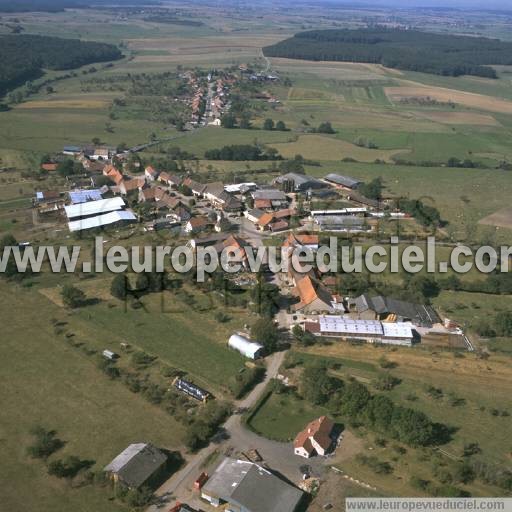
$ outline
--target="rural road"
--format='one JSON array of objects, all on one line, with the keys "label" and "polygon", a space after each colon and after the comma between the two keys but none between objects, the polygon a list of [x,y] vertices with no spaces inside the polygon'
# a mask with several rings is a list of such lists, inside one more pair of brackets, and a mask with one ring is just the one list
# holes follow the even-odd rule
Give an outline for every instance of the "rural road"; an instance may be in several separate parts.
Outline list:
[{"label": "rural road", "polygon": [[[274,449],[274,445],[282,445],[286,443],[276,443],[263,438],[247,430],[243,424],[239,415],[231,415],[221,428],[220,433],[213,437],[209,445],[197,453],[187,458],[185,466],[169,478],[155,493],[156,497],[160,499],[157,505],[151,505],[146,512],[158,512],[164,504],[166,506],[189,492],[187,487],[190,486],[192,480],[199,476],[205,463],[210,455],[220,448],[231,446],[240,450],[247,450],[250,446],[259,450],[264,446],[271,449],[264,450],[270,454]],[[267,358],[267,369],[265,377],[245,398],[234,403],[234,408],[248,408],[254,406],[262,395],[269,381],[277,375],[285,356],[285,351],[274,354]]]}]

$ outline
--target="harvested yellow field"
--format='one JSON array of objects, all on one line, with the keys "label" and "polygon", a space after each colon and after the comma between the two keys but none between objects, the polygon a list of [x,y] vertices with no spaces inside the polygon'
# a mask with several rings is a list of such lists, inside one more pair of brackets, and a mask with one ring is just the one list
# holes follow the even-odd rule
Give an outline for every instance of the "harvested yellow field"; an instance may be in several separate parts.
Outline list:
[{"label": "harvested yellow field", "polygon": [[421,118],[445,124],[456,125],[468,125],[491,126],[500,126],[500,123],[492,116],[488,114],[482,114],[470,112],[455,112],[447,111],[425,112],[416,111],[414,114]]},{"label": "harvested yellow field", "polygon": [[390,150],[369,149],[357,146],[348,142],[320,135],[300,135],[297,140],[293,142],[272,144],[272,147],[276,148],[283,157],[287,158],[291,158],[300,153],[304,158],[314,160],[339,160],[349,157],[361,162],[372,162],[378,159],[390,161],[393,155],[407,151],[398,149]]},{"label": "harvested yellow field", "polygon": [[512,229],[512,207],[504,208],[480,220],[479,224],[499,227],[502,228]]},{"label": "harvested yellow field", "polygon": [[501,113],[512,113],[512,102],[494,97],[451,89],[439,87],[417,86],[403,86],[401,87],[385,87],[384,89],[386,94],[391,101],[398,101],[409,98],[418,99],[424,99],[429,98],[437,101],[446,103],[451,102],[471,108]]},{"label": "harvested yellow field", "polygon": [[107,108],[109,105],[109,101],[100,99],[71,99],[69,100],[37,100],[29,101],[21,104],[16,108],[23,109],[98,109]]}]

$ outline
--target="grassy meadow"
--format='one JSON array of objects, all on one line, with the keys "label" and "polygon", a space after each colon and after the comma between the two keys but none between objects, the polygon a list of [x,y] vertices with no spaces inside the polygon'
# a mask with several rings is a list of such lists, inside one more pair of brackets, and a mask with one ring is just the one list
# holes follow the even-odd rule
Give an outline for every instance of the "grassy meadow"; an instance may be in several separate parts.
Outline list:
[{"label": "grassy meadow", "polygon": [[[4,396],[0,421],[0,452],[3,463],[0,478],[10,485],[4,485],[0,491],[0,500],[5,510],[80,511],[116,512],[125,509],[109,499],[112,493],[109,489],[89,486],[73,488],[65,481],[47,475],[43,461],[30,459],[25,451],[32,441],[29,430],[36,425],[57,430],[57,436],[67,444],[52,457],[59,458],[66,455],[76,455],[83,459],[95,461],[94,469],[99,470],[130,443],[148,441],[170,449],[179,449],[184,432],[182,426],[164,411],[146,401],[142,396],[133,394],[120,382],[111,380],[97,368],[94,362],[84,351],[69,344],[64,335],[56,335],[51,319],[58,319],[66,332],[72,332],[85,343],[84,348],[92,348],[96,340],[104,340],[98,330],[85,332],[67,311],[53,304],[39,293],[1,282],[0,287],[0,313],[3,327],[0,351],[3,368],[0,378],[2,388],[9,391]],[[25,491],[29,482],[30,492]]]},{"label": "grassy meadow", "polygon": [[[417,495],[418,490],[410,487],[409,478],[414,475],[431,481],[435,464],[442,465],[461,459],[464,445],[473,442],[478,443],[482,451],[479,457],[489,463],[507,466],[512,447],[508,433],[509,416],[501,415],[501,411],[511,412],[512,404],[509,391],[512,379],[508,356],[493,355],[487,360],[480,359],[474,354],[466,353],[457,357],[452,353],[428,350],[371,346],[353,346],[343,341],[325,346],[318,346],[305,350],[293,350],[284,371],[294,385],[303,365],[324,362],[337,363],[330,373],[345,380],[353,378],[363,383],[375,394],[372,382],[383,372],[379,360],[383,357],[397,365],[389,372],[401,382],[391,391],[385,392],[395,403],[423,411],[432,419],[453,428],[452,440],[441,448],[444,454],[435,454],[429,450],[407,448],[399,456],[396,449],[397,443],[390,440],[383,447],[375,443],[376,435],[362,428],[349,430],[361,439],[358,449],[341,446],[333,463],[351,476],[366,482],[391,495]],[[279,395],[272,394],[260,407],[250,421],[250,426],[267,437],[283,440],[292,439],[307,421],[326,412],[322,407],[314,407],[290,392]],[[394,471],[389,475],[380,475],[360,463],[354,456],[366,452],[391,463]],[[504,492],[478,482],[467,487],[474,495],[493,496]],[[427,390],[431,385],[442,391],[434,398]]]}]

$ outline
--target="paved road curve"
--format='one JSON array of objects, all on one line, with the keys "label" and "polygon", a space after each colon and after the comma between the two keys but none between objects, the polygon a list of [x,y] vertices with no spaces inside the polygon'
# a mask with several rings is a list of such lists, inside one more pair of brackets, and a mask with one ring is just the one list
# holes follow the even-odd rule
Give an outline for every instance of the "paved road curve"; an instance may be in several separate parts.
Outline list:
[{"label": "paved road curve", "polygon": [[[187,457],[185,466],[179,471],[174,474],[154,493],[164,501],[168,498],[170,502],[165,504],[165,508],[176,499],[188,493],[187,485],[200,474],[205,461],[213,452],[221,447],[225,448],[229,446],[245,450],[249,447],[254,447],[265,452],[264,456],[273,454],[277,445],[289,446],[287,443],[275,443],[261,437],[247,430],[238,415],[232,415],[221,428],[221,433],[215,437],[208,446],[191,456]],[[278,352],[267,358],[267,371],[264,379],[243,399],[234,403],[235,408],[249,408],[256,404],[270,380],[275,378],[284,359],[285,352]],[[163,509],[153,505],[148,508],[148,512],[156,512]],[[267,449],[263,448],[264,444]]]}]

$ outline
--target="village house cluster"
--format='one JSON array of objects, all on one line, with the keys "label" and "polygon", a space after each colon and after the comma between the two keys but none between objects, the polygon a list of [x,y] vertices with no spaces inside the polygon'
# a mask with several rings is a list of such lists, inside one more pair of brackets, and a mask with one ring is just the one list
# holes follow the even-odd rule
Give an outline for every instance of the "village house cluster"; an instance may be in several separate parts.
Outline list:
[{"label": "village house cluster", "polygon": [[[66,191],[39,191],[33,201],[38,217],[47,222],[66,223],[70,232],[86,232],[99,228],[136,230],[142,233],[158,232],[179,237],[195,252],[201,247],[213,247],[218,254],[228,248],[239,256],[242,269],[228,278],[244,286],[253,286],[256,277],[250,274],[247,255],[262,245],[277,240],[289,256],[298,248],[317,253],[323,237],[338,233],[372,233],[381,218],[398,219],[405,216],[385,202],[367,198],[360,192],[361,180],[344,174],[330,173],[321,178],[294,172],[285,173],[265,183],[248,181],[239,183],[203,182],[194,173],[172,172],[149,165],[136,171],[128,171],[125,154],[116,155],[107,148],[92,151],[77,147],[65,147],[64,152],[83,164],[87,176]],[[472,348],[462,330],[447,318],[443,320],[431,306],[379,295],[350,295],[334,274],[314,268],[306,272],[298,272],[291,264],[287,270],[267,277],[277,286],[285,302],[275,319],[280,328],[294,334],[299,330],[312,337],[325,338],[333,342],[369,343],[412,347],[426,338],[449,338],[454,346]],[[305,492],[287,482],[258,460],[243,460],[229,456],[223,458],[212,475],[200,474],[194,485],[200,498],[214,507],[227,506],[226,510],[254,512],[296,512],[303,501]],[[117,483],[131,489],[138,489],[159,482],[168,467],[168,454],[149,443],[140,442],[129,446],[105,468],[105,472]],[[337,427],[330,418],[323,416],[305,425],[290,445],[288,456],[300,458],[329,457],[341,441]],[[247,331],[232,332],[226,343],[226,348],[241,353],[250,363],[267,356],[262,340],[252,339]],[[171,388],[194,401],[203,403],[216,399],[209,391],[184,377],[175,377]],[[225,80],[209,78],[204,92],[198,85],[198,94],[218,94],[208,99],[213,117],[218,114],[213,98],[220,97],[226,86]],[[327,198],[344,201],[344,207],[316,209],[310,205]],[[178,502],[172,510],[176,512],[194,512],[195,508]],[[52,164],[44,164],[48,172],[56,172]]]}]

